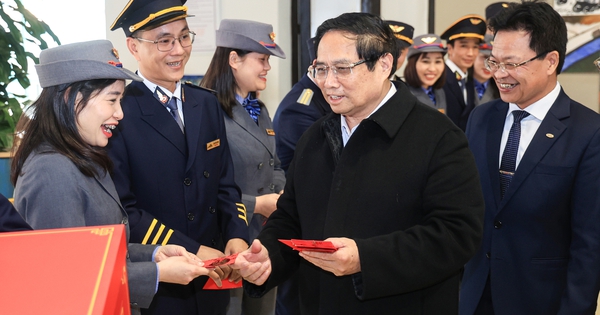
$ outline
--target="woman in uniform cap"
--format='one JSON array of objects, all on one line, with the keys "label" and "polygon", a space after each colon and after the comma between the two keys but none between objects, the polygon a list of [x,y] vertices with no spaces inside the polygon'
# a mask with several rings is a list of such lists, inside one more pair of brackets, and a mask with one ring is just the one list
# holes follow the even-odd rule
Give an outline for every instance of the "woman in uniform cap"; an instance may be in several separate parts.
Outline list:
[{"label": "woman in uniform cap", "polygon": [[[36,69],[42,89],[41,95],[19,120],[21,138],[14,143],[16,151],[12,162],[11,181],[15,185],[14,200],[17,211],[35,229],[40,229],[117,224],[125,224],[129,235],[127,212],[122,207],[110,174],[112,163],[104,149],[123,115],[120,104],[126,80],[141,81],[140,77],[121,66],[116,49],[106,39],[60,46],[42,51]],[[132,313],[138,313],[139,309],[150,305],[159,281],[184,284],[201,275],[209,275],[215,279],[220,279],[215,272],[202,267],[202,262],[194,255],[187,252],[182,246],[170,245],[162,246],[130,244],[127,265]]]},{"label": "woman in uniform cap", "polygon": [[[214,90],[225,114],[224,118],[234,167],[235,182],[239,185],[242,192],[242,201],[246,207],[251,241],[257,236],[266,220],[276,208],[276,203],[285,183],[285,176],[276,153],[275,134],[267,108],[257,97],[257,92],[264,90],[267,85],[267,74],[271,67],[269,61],[270,55],[285,59],[285,54],[275,42],[275,34],[271,25],[254,21],[225,19],[221,21],[220,26],[216,33],[216,50],[200,86]],[[244,315],[261,314],[274,314],[276,289],[259,299],[250,298],[244,295],[241,289],[234,289],[232,293],[228,314],[239,314],[243,311]]]},{"label": "woman in uniform cap", "polygon": [[446,110],[446,98],[443,88],[445,81],[445,72],[444,56],[446,51],[440,38],[434,34],[425,34],[415,38],[413,45],[409,47],[407,58],[408,58],[407,64],[404,72],[405,80],[411,91],[422,103],[437,109],[444,114]]}]

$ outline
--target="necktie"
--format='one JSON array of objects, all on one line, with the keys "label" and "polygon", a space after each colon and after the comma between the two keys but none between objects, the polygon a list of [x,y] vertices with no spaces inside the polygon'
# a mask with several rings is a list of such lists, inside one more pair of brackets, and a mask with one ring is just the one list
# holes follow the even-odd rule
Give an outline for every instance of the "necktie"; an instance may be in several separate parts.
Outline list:
[{"label": "necktie", "polygon": [[479,99],[481,99],[486,90],[486,87],[484,83],[480,83],[479,81],[475,80],[474,79],[475,87],[476,91]]},{"label": "necktie", "polygon": [[459,88],[460,87],[463,94],[463,98],[466,104],[467,101],[466,98],[467,96],[465,92],[466,90],[466,77],[464,77],[457,71],[455,71],[455,76],[459,84]]},{"label": "necktie", "polygon": [[434,92],[432,88],[432,87],[427,88],[429,89],[425,89],[425,91],[428,96],[433,103],[435,106],[436,104],[436,100]]},{"label": "necktie", "polygon": [[244,100],[242,104],[253,120],[258,124],[258,118],[260,114],[261,109],[257,99],[250,99],[250,95],[244,99]]},{"label": "necktie", "polygon": [[506,191],[514,175],[516,168],[516,158],[520,140],[521,130],[521,120],[529,115],[529,113],[525,111],[520,110],[518,111],[513,111],[513,123],[511,127],[506,145],[501,160],[501,166],[499,171],[500,175],[501,191],[501,197],[503,198]]},{"label": "necktie", "polygon": [[165,105],[166,107],[170,109],[170,113],[177,123],[183,133],[184,131],[184,126],[178,113],[177,104],[177,98],[174,96],[170,98],[170,99]]}]

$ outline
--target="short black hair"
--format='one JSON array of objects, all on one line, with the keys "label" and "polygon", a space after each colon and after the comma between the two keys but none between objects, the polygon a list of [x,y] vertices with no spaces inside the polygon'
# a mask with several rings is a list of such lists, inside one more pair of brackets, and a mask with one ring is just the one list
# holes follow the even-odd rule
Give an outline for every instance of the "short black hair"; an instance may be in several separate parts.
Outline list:
[{"label": "short black hair", "polygon": [[566,53],[567,37],[567,32],[566,25],[562,17],[547,3],[535,0],[531,1],[522,1],[522,3],[510,3],[508,7],[497,15],[490,19],[489,23],[489,27],[493,32],[495,37],[498,31],[525,31],[530,34],[530,43],[529,47],[537,54],[544,54],[539,57],[544,57],[548,52],[557,51],[559,55],[559,62],[557,68],[557,74],[560,74],[563,66]]},{"label": "short black hair", "polygon": [[396,61],[399,56],[399,50],[393,32],[386,23],[377,16],[369,13],[345,13],[335,18],[329,19],[324,22],[318,27],[315,39],[315,50],[318,51],[318,47],[323,36],[330,31],[341,31],[355,36],[357,54],[360,59],[364,59],[369,71],[373,71],[375,63],[383,56],[389,53],[393,56],[392,68],[390,75],[394,74],[396,70]]}]

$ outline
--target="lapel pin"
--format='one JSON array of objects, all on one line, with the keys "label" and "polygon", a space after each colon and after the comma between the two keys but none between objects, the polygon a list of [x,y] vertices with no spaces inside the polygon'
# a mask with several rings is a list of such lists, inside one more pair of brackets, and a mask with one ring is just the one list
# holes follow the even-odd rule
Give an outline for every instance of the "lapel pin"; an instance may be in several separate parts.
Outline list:
[{"label": "lapel pin", "polygon": [[554,135],[550,133],[547,133],[546,136],[547,138],[552,139],[554,138]]},{"label": "lapel pin", "polygon": [[266,131],[267,135],[271,136],[275,136],[275,131],[272,129],[266,129]]},{"label": "lapel pin", "polygon": [[207,151],[210,150],[211,150],[220,146],[220,139],[216,139],[206,144]]}]

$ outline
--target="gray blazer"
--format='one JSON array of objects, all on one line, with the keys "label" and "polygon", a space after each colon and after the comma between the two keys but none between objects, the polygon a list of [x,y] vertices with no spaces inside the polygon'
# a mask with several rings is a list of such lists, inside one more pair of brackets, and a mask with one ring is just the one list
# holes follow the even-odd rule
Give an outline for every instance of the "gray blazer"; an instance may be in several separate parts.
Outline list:
[{"label": "gray blazer", "polygon": [[447,106],[445,93],[443,89],[434,89],[434,92],[436,100],[435,106],[428,95],[424,92],[422,88],[419,87],[417,88],[407,85],[412,94],[421,102],[445,114]]},{"label": "gray blazer", "polygon": [[234,167],[234,175],[235,181],[242,191],[242,201],[246,207],[249,226],[250,239],[255,239],[261,229],[266,218],[261,215],[253,215],[257,196],[272,193],[277,193],[283,189],[285,182],[285,173],[281,168],[281,164],[276,152],[275,136],[271,119],[267,108],[262,106],[257,125],[242,105],[238,104],[232,108],[233,119],[225,114],[225,122],[227,135]]},{"label": "gray blazer", "polygon": [[[40,148],[33,151],[26,160],[22,170],[22,174],[18,177],[14,193],[14,205],[23,218],[35,229],[45,229],[117,224],[121,223],[126,224],[127,238],[129,240],[129,231],[127,215],[121,205],[110,175],[106,174],[100,178],[88,177],[82,174],[72,161],[63,155],[56,152],[49,146],[42,145],[43,151],[48,153],[42,153]],[[151,259],[156,246],[135,244],[129,244],[127,267],[132,313],[138,313],[140,307],[145,308],[149,306],[155,293],[157,281],[157,266]]]}]

